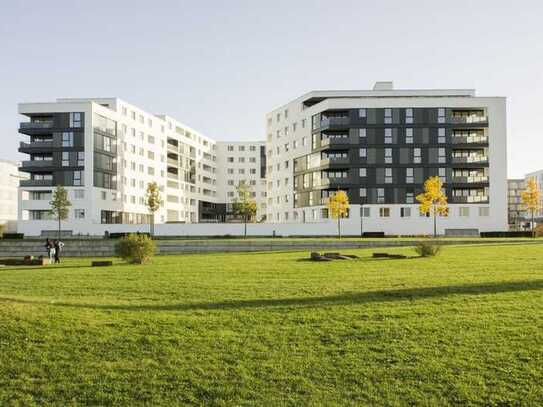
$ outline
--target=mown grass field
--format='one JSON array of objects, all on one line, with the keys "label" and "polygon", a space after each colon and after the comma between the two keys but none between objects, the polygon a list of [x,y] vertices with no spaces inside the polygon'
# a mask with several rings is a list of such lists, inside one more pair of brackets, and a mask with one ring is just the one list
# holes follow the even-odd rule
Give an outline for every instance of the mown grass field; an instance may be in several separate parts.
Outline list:
[{"label": "mown grass field", "polygon": [[[345,251],[362,257],[358,260],[321,263],[300,261],[308,252],[192,255],[156,257],[149,266],[132,266],[119,263],[110,268],[89,268],[89,259],[68,259],[64,265],[40,268],[0,267],[0,405],[369,405],[373,406],[418,405],[528,405],[543,405],[543,244],[511,244],[505,245],[447,246],[439,257],[398,260],[371,259],[369,250]],[[387,252],[413,254],[412,248],[387,249]]]}]

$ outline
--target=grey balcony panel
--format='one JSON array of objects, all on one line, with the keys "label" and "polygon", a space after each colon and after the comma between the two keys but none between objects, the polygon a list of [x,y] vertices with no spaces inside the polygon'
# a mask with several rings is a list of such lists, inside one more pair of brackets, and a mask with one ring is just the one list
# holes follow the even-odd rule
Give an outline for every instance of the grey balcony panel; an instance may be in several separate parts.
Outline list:
[{"label": "grey balcony panel", "polygon": [[35,180],[29,179],[27,180],[21,180],[20,182],[20,186],[23,187],[34,187],[49,186],[53,186],[53,181],[51,180]]},{"label": "grey balcony panel", "polygon": [[45,121],[41,122],[21,122],[20,125],[20,129],[26,130],[31,129],[49,129],[53,127],[54,125],[53,121]]}]

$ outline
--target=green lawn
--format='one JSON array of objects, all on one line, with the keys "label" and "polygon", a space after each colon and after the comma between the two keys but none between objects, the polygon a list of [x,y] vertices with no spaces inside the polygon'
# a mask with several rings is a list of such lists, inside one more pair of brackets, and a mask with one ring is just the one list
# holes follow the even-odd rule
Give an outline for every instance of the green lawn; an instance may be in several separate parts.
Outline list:
[{"label": "green lawn", "polygon": [[[150,266],[115,265],[109,268],[89,268],[89,259],[73,259],[58,267],[34,268],[0,268],[0,405],[169,405],[188,404],[213,405],[426,405],[543,405],[543,245],[512,244],[508,245],[448,246],[434,259],[372,260],[370,250],[345,251],[362,256],[359,260],[316,263],[299,260],[309,253],[221,254],[156,257]],[[388,252],[414,254],[411,248],[387,249]]]}]

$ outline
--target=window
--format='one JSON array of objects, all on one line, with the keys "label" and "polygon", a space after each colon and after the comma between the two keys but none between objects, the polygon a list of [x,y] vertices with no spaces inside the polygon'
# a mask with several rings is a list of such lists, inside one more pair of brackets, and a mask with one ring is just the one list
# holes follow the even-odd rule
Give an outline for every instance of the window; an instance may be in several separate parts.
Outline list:
[{"label": "window", "polygon": [[84,219],[85,217],[85,210],[83,209],[74,209],[74,218],[77,219]]},{"label": "window", "polygon": [[370,209],[372,208],[366,207],[362,207],[361,210],[361,217],[370,217]]},{"label": "window", "polygon": [[413,163],[418,164],[422,163],[421,162],[421,148],[414,148],[413,151]]},{"label": "window", "polygon": [[411,208],[407,207],[404,207],[400,208],[400,215],[402,218],[405,217],[411,217]]},{"label": "window", "polygon": [[462,217],[469,217],[470,215],[470,208],[468,207],[460,207],[459,210],[459,216]]},{"label": "window", "polygon": [[69,166],[69,152],[62,152],[62,167]]},{"label": "window", "polygon": [[367,169],[365,168],[360,168],[359,171],[359,176],[362,177],[366,177],[367,175]]},{"label": "window", "polygon": [[412,192],[406,192],[405,199],[406,203],[409,204],[413,204],[414,202],[414,193]]},{"label": "window", "polygon": [[238,157],[238,162],[241,163],[245,163],[245,157]]},{"label": "window", "polygon": [[392,148],[385,148],[385,163],[388,164],[392,163],[393,161],[392,152]]},{"label": "window", "polygon": [[83,186],[83,171],[74,171],[73,174],[73,185],[76,186]]},{"label": "window", "polygon": [[390,108],[385,108],[384,115],[384,122],[385,124],[389,124],[392,123],[392,109]]},{"label": "window", "polygon": [[438,131],[438,143],[442,144],[446,143],[445,128],[439,128]]},{"label": "window", "polygon": [[392,172],[392,168],[385,168],[385,183],[389,184],[393,182]]},{"label": "window", "polygon": [[234,146],[232,145],[228,145],[227,150],[228,151],[234,151]]},{"label": "window", "polygon": [[385,195],[384,188],[377,188],[377,203],[384,203],[385,199]]},{"label": "window", "polygon": [[256,158],[254,157],[250,157],[249,160],[250,163],[256,163]]},{"label": "window", "polygon": [[413,129],[411,128],[406,128],[405,133],[405,143],[408,144],[413,144]]},{"label": "window", "polygon": [[82,126],[82,114],[78,112],[72,112],[74,113],[70,113],[70,128],[81,128]]},{"label": "window", "polygon": [[385,144],[392,144],[392,129],[389,128],[385,128],[384,141]]},{"label": "window", "polygon": [[488,217],[490,213],[489,208],[490,207],[479,207],[479,216],[482,217]]},{"label": "window", "polygon": [[360,128],[359,131],[359,136],[360,138],[364,138],[364,140],[367,136],[366,128]]},{"label": "window", "polygon": [[445,123],[445,109],[443,108],[439,108],[438,111],[438,123]]},{"label": "window", "polygon": [[77,166],[83,167],[84,165],[84,152],[80,151],[78,152],[77,153]]},{"label": "window", "polygon": [[77,189],[75,190],[74,191],[74,197],[76,200],[80,200],[84,199],[85,195],[85,191],[81,189]]},{"label": "window", "polygon": [[307,144],[307,137],[303,137],[302,140],[302,146],[306,146]]},{"label": "window", "polygon": [[410,124],[414,123],[413,122],[413,109],[411,108],[406,108],[405,111],[405,123]]},{"label": "window", "polygon": [[366,118],[367,112],[365,108],[363,108],[358,110],[358,114],[360,118]]},{"label": "window", "polygon": [[234,173],[234,169],[230,168],[228,168],[227,171],[228,174],[233,174]]},{"label": "window", "polygon": [[284,151],[287,152],[289,151],[289,144],[287,143],[285,144],[284,145]]},{"label": "window", "polygon": [[438,175],[443,183],[447,182],[446,181],[446,168],[439,168],[438,171]]},{"label": "window", "polygon": [[445,148],[439,148],[438,151],[438,162],[441,163],[446,163],[446,152]]},{"label": "window", "polygon": [[379,216],[382,217],[390,217],[390,208],[386,207],[382,207],[380,208],[379,209]]},{"label": "window", "polygon": [[107,137],[103,137],[103,150],[109,152],[111,152],[111,139]]},{"label": "window", "polygon": [[62,147],[73,147],[73,133],[71,132],[63,132],[62,135]]},{"label": "window", "polygon": [[360,187],[359,192],[360,197],[365,198],[367,197],[367,189],[365,188],[361,188]]},{"label": "window", "polygon": [[412,168],[406,168],[406,183],[414,183],[414,169]]},{"label": "window", "polygon": [[238,147],[238,151],[243,152],[245,151],[245,146],[241,145],[239,146]]},{"label": "window", "polygon": [[234,162],[234,157],[227,157],[227,162],[232,163]]},{"label": "window", "polygon": [[360,148],[359,151],[359,156],[365,158],[367,157],[367,149],[365,148]]}]

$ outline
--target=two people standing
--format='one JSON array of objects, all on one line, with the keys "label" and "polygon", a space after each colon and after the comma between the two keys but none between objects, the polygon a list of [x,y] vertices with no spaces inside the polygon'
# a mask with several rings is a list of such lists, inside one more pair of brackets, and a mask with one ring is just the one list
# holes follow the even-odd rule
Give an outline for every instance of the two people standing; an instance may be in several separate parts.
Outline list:
[{"label": "two people standing", "polygon": [[45,244],[45,249],[46,247],[47,254],[51,262],[58,263],[60,263],[60,253],[63,247],[64,247],[64,243],[59,240],[51,240],[47,237]]}]

